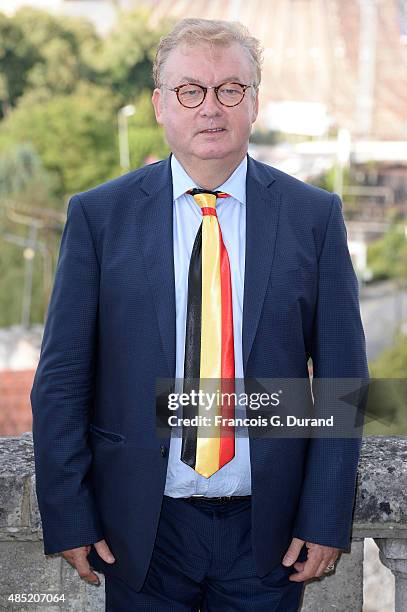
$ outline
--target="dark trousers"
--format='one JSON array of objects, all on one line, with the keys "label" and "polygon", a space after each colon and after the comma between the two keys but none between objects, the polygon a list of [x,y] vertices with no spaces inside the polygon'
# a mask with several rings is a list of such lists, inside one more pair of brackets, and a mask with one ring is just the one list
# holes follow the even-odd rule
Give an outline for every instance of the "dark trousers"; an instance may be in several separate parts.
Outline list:
[{"label": "dark trousers", "polygon": [[[106,608],[107,612],[132,612],[136,610],[155,612],[185,612],[189,611],[216,612],[298,612],[304,584],[289,581],[288,576],[296,570],[280,565],[264,578],[259,578],[256,574],[251,545],[251,523],[250,500],[227,502],[215,506],[202,499],[193,502],[164,496],[155,545],[149,569],[142,590],[138,592],[119,579],[105,574]],[[304,560],[307,551],[304,545],[299,559]]]}]

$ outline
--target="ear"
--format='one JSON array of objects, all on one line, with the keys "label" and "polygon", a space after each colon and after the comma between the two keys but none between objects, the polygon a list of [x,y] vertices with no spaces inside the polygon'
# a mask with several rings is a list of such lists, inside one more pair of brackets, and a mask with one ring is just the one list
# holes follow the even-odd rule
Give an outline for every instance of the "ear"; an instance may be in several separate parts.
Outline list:
[{"label": "ear", "polygon": [[256,120],[258,115],[259,107],[259,94],[257,89],[255,99],[253,105],[252,119],[252,123],[254,123]]},{"label": "ear", "polygon": [[160,89],[159,88],[155,88],[153,92],[151,100],[153,105],[157,122],[157,123],[162,124],[162,93]]}]

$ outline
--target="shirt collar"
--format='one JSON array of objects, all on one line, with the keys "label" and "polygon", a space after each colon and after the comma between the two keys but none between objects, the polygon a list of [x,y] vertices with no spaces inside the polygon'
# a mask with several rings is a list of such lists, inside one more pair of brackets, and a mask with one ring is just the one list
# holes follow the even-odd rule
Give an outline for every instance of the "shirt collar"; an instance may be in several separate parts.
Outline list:
[{"label": "shirt collar", "polygon": [[[242,204],[246,204],[246,186],[247,164],[247,154],[228,179],[221,185],[214,189],[222,191],[227,193]],[[200,185],[194,182],[173,154],[171,156],[171,167],[173,187],[173,195],[174,201],[188,190],[195,187],[200,189]]]}]

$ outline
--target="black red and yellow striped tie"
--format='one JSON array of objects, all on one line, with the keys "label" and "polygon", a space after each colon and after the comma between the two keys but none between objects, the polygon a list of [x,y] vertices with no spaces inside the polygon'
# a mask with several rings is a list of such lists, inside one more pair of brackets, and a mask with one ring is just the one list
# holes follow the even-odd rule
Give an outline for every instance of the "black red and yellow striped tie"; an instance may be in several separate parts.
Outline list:
[{"label": "black red and yellow striped tie", "polygon": [[[232,459],[235,453],[234,428],[228,420],[234,416],[234,402],[220,399],[230,393],[233,397],[235,370],[231,279],[229,257],[223,241],[216,211],[217,198],[230,197],[225,193],[193,189],[188,192],[200,206],[203,218],[194,243],[189,268],[184,373],[184,392],[190,393],[196,386],[198,381],[200,390],[209,391],[217,398],[210,412],[212,422],[210,427],[202,425],[190,426],[183,426],[181,460],[202,475],[208,478]],[[208,415],[207,406],[199,405],[198,415],[204,417]],[[189,416],[197,412],[189,406],[183,414]],[[215,424],[215,416],[220,417],[220,422]]]}]

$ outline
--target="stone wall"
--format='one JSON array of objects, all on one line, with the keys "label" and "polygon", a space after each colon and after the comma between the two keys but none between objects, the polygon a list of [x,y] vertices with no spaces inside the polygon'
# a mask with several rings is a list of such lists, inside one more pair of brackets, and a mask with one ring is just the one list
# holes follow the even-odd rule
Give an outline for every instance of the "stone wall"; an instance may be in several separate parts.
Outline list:
[{"label": "stone wall", "polygon": [[[35,493],[34,463],[31,433],[25,433],[19,438],[0,438],[0,610],[40,610],[46,612],[63,609],[87,612],[104,611],[104,591],[103,574],[99,588],[82,581],[75,570],[59,555],[43,556],[41,525]],[[363,442],[359,473],[351,551],[342,554],[334,574],[307,582],[301,612],[361,612],[363,603],[363,537],[374,537],[381,550],[381,560],[395,573],[397,610],[407,610],[407,543],[407,439],[402,437],[386,438],[366,438]],[[42,604],[9,602],[10,593],[37,593],[44,597]],[[63,595],[65,601],[57,601]]]}]

